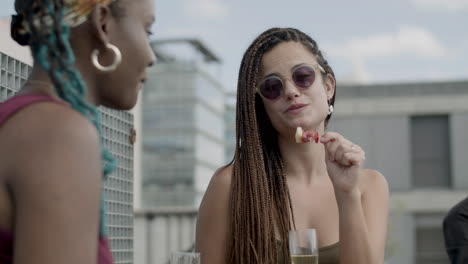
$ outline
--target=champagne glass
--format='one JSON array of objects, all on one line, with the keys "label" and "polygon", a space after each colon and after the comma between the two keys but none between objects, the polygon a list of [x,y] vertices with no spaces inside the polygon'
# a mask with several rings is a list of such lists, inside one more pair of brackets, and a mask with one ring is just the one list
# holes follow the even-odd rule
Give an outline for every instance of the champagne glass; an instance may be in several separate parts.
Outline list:
[{"label": "champagne glass", "polygon": [[176,252],[172,254],[171,261],[170,263],[173,264],[200,264],[200,253],[194,252]]},{"label": "champagne glass", "polygon": [[314,229],[305,229],[301,230],[295,230],[289,231],[289,244],[291,260],[291,264],[318,264],[318,250],[316,230]]}]

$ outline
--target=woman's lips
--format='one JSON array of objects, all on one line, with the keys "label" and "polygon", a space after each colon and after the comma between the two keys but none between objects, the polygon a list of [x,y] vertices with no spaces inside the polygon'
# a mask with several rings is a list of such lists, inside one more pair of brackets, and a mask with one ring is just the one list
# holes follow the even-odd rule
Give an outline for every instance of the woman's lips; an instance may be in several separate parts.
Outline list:
[{"label": "woman's lips", "polygon": [[308,106],[305,104],[292,104],[294,105],[289,106],[286,111],[286,113],[297,114],[301,112],[305,106]]}]

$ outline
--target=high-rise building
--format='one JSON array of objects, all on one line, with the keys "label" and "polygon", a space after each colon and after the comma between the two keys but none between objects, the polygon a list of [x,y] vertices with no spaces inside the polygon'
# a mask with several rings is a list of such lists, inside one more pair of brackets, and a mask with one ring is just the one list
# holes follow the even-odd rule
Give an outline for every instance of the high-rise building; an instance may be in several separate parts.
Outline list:
[{"label": "high-rise building", "polygon": [[158,58],[156,65],[150,69],[143,95],[142,107],[143,121],[143,207],[180,206],[197,206],[215,170],[224,164],[224,89],[216,75],[219,70],[220,59],[215,55],[199,40],[187,39],[178,39],[153,42],[153,47]]}]

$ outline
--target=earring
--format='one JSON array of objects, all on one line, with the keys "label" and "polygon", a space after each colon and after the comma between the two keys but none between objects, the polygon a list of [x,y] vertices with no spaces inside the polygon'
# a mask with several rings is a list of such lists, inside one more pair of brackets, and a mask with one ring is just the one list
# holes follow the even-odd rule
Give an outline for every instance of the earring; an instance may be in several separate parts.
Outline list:
[{"label": "earring", "polygon": [[115,70],[120,64],[122,60],[122,56],[120,51],[115,45],[108,43],[106,46],[106,48],[114,52],[115,56],[114,62],[110,65],[109,66],[105,66],[101,65],[98,59],[99,53],[101,52],[97,49],[94,49],[91,55],[91,59],[93,64],[99,71],[106,72],[110,72]]},{"label": "earring", "polygon": [[328,115],[330,115],[334,112],[334,108],[333,105],[330,104],[328,108]]}]

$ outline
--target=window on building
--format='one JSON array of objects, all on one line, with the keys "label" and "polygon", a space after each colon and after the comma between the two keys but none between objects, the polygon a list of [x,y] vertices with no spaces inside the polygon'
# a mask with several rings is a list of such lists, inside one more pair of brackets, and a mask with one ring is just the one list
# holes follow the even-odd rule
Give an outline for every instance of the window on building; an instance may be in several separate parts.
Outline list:
[{"label": "window on building", "polygon": [[416,264],[449,264],[449,259],[445,249],[442,225],[443,215],[433,214],[428,214],[426,215],[416,215],[415,220],[415,231],[416,253],[415,251]]},{"label": "window on building", "polygon": [[415,116],[411,118],[411,153],[412,159],[411,161],[413,182],[413,187],[418,188],[448,188],[451,184],[451,178],[449,126],[449,120],[447,115],[438,115],[436,116]]}]

